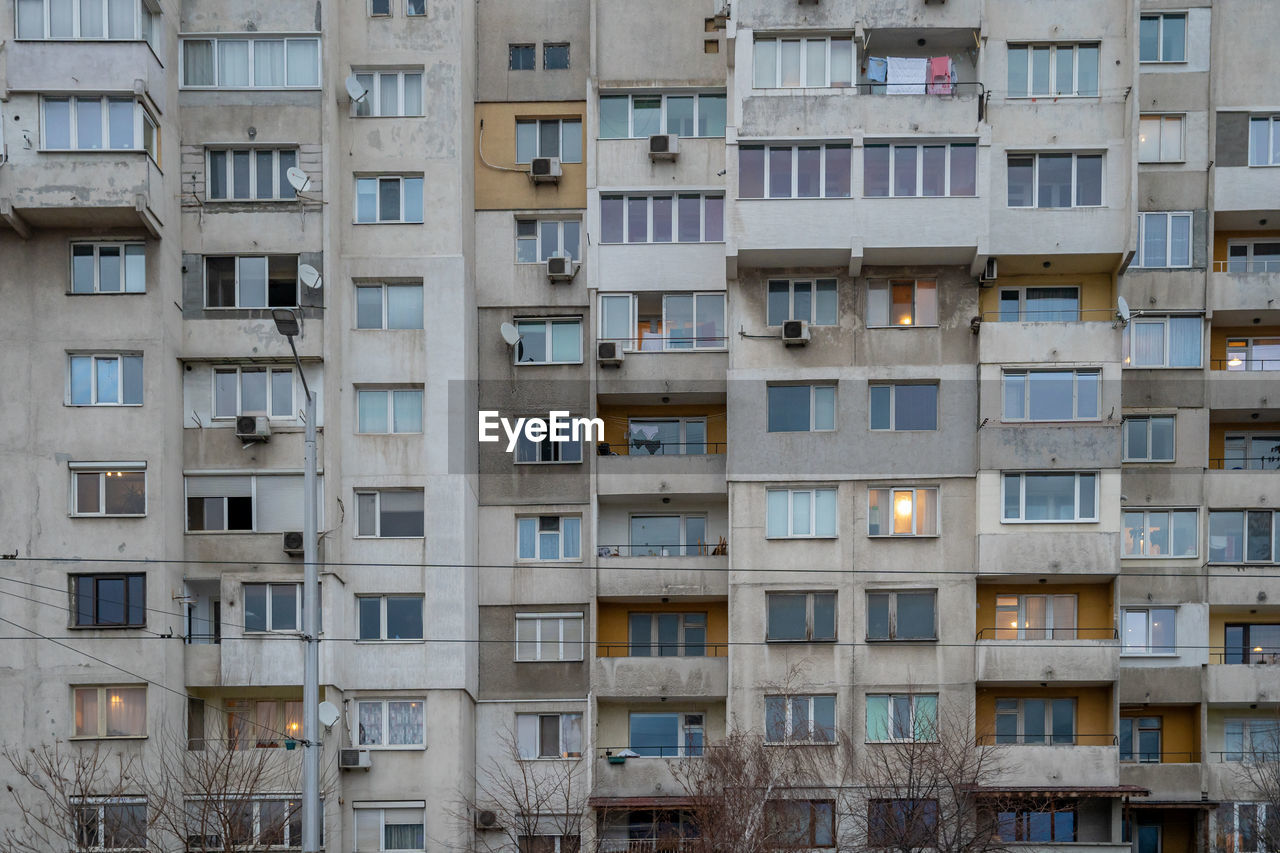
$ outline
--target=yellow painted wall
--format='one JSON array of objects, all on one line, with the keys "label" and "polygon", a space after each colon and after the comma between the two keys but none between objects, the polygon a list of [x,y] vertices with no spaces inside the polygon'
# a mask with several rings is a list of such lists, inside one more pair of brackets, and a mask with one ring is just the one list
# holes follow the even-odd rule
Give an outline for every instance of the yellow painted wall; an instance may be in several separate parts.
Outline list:
[{"label": "yellow painted wall", "polygon": [[994,321],[999,311],[999,292],[1001,288],[1035,286],[1078,286],[1080,290],[1081,321],[1101,321],[1110,320],[1115,312],[1112,278],[1109,274],[1092,274],[1088,275],[1066,275],[1062,276],[1046,275],[1000,277],[989,287],[983,287],[980,291],[980,312],[985,320]]},{"label": "yellow painted wall", "polygon": [[1006,687],[978,688],[975,696],[976,718],[976,730],[980,739],[993,738],[995,729],[995,699],[1018,698],[1045,699],[1072,697],[1076,699],[1076,741],[1078,745],[1111,745],[1115,727],[1112,707],[1111,688],[1107,686],[1097,687],[1070,687],[1030,688]]},{"label": "yellow painted wall", "polygon": [[1211,608],[1209,628],[1210,663],[1221,663],[1225,642],[1225,624],[1230,623],[1242,623],[1275,624],[1280,623],[1280,613],[1247,613],[1216,610]]},{"label": "yellow painted wall", "polygon": [[1280,326],[1259,326],[1241,327],[1211,327],[1210,350],[1210,368],[1216,370],[1225,369],[1223,362],[1226,358],[1226,343],[1228,339],[1239,338],[1268,337],[1280,336]]},{"label": "yellow painted wall", "polygon": [[623,657],[627,656],[628,632],[628,615],[633,612],[696,612],[707,612],[707,645],[720,644],[718,649],[708,649],[709,656],[723,656],[727,655],[728,629],[727,606],[722,602],[694,602],[690,603],[667,603],[648,605],[629,603],[599,605],[597,617],[597,655],[601,657]]},{"label": "yellow painted wall", "polygon": [[709,452],[720,454],[726,453],[727,423],[725,406],[693,405],[663,405],[659,406],[600,406],[596,414],[605,421],[605,441],[614,447],[626,447],[628,440],[628,418],[638,418],[706,417],[707,422],[707,442],[714,446],[708,448]]},{"label": "yellow painted wall", "polygon": [[1210,423],[1209,450],[1210,468],[1221,468],[1225,453],[1225,434],[1230,433],[1241,433],[1256,432],[1260,433],[1275,432],[1280,425],[1256,421],[1217,423]]},{"label": "yellow painted wall", "polygon": [[1159,717],[1162,721],[1162,751],[1161,762],[1166,763],[1198,763],[1200,758],[1199,719],[1200,713],[1198,706],[1184,707],[1152,707],[1141,709],[1121,709],[1121,719]]},{"label": "yellow painted wall", "polygon": [[996,602],[999,595],[1072,594],[1077,595],[1077,638],[1082,639],[1114,639],[1115,632],[1111,584],[1058,585],[1038,584],[1025,585],[982,584],[977,587],[977,611],[976,626],[983,632],[982,639],[994,639]]},{"label": "yellow painted wall", "polygon": [[[474,153],[475,185],[475,209],[482,210],[586,209],[585,102],[538,102],[516,103],[476,103],[474,110],[476,149]],[[583,120],[584,163],[563,163],[560,182],[535,184],[527,175],[527,165],[516,165],[516,120],[531,118],[577,118]],[[486,161],[497,168],[486,165],[481,158],[481,146]]]},{"label": "yellow painted wall", "polygon": [[1253,231],[1219,231],[1214,233],[1213,258],[1215,262],[1224,262],[1228,260],[1228,241],[1235,239],[1245,239],[1264,240],[1269,238],[1273,239],[1280,238],[1280,231],[1274,230],[1257,230]]}]

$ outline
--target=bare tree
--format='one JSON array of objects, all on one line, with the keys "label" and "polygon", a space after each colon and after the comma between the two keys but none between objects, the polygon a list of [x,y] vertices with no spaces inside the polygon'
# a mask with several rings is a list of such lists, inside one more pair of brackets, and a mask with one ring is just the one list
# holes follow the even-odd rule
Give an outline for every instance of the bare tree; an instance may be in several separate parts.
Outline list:
[{"label": "bare tree", "polygon": [[1217,812],[1216,849],[1221,851],[1248,850],[1280,850],[1280,716],[1270,721],[1269,737],[1260,734],[1254,735],[1248,749],[1240,755],[1241,761],[1236,780],[1236,794],[1241,802],[1224,803]]}]

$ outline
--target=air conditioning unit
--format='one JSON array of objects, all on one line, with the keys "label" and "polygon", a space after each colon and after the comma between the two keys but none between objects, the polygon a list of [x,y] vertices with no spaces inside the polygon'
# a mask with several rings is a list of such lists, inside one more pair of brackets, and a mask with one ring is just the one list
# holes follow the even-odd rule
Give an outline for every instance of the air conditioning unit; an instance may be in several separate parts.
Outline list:
[{"label": "air conditioning unit", "polygon": [[236,437],[245,441],[255,441],[264,442],[268,440],[271,434],[269,419],[265,416],[237,416],[236,421]]},{"label": "air conditioning unit", "polygon": [[622,343],[618,341],[601,341],[597,343],[597,362],[602,366],[609,366],[620,367],[624,359],[624,353]]},{"label": "air conditioning unit", "polygon": [[678,155],[678,134],[660,134],[649,136],[649,155],[651,160],[674,160]]},{"label": "air conditioning unit", "polygon": [[284,553],[291,556],[302,556],[304,553],[304,537],[302,531],[287,531],[282,534],[282,545]]},{"label": "air conditioning unit", "polygon": [[997,279],[998,267],[997,258],[993,257],[987,257],[985,264],[985,268],[981,277],[981,281],[993,281]]},{"label": "air conditioning unit", "polygon": [[371,769],[371,755],[370,750],[364,749],[339,749],[339,765],[340,769]]},{"label": "air conditioning unit", "polygon": [[783,323],[782,334],[782,340],[786,346],[804,346],[811,340],[808,321],[798,320],[788,320]]},{"label": "air conditioning unit", "polygon": [[531,162],[529,175],[534,182],[549,182],[554,183],[558,181],[562,175],[561,163],[558,157],[534,157]]},{"label": "air conditioning unit", "polygon": [[576,271],[573,259],[567,256],[558,256],[550,256],[547,261],[547,271],[548,279],[553,282],[568,282],[573,279]]},{"label": "air conditioning unit", "polygon": [[479,830],[497,830],[502,828],[499,824],[497,814],[491,810],[478,810],[475,815],[475,827]]}]

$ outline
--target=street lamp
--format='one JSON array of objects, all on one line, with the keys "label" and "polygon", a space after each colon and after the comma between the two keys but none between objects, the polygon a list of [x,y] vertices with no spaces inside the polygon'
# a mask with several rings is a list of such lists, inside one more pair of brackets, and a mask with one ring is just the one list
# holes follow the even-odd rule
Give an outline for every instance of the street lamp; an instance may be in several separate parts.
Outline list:
[{"label": "street lamp", "polygon": [[320,850],[321,816],[319,785],[319,590],[317,559],[317,519],[318,515],[316,401],[308,386],[293,338],[301,334],[301,319],[294,309],[273,309],[272,314],[278,332],[288,339],[305,393],[304,542],[303,637],[305,643],[304,682],[302,827],[302,853],[316,853]]}]

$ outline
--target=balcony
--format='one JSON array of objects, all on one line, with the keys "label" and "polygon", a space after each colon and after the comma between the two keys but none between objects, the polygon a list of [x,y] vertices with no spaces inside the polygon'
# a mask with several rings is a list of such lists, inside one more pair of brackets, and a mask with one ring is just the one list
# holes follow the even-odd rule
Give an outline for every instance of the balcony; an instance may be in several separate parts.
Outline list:
[{"label": "balcony", "polygon": [[[252,317],[252,310],[231,310],[216,319],[187,319],[182,323],[183,343],[182,356],[189,361],[204,359],[214,360],[226,358],[230,354],[252,353],[255,359],[272,359],[292,364],[293,358],[288,339],[278,333],[273,319]],[[294,339],[299,357],[305,361],[320,360],[323,356],[323,311],[303,308],[304,320],[302,334]],[[311,374],[319,365],[307,368],[309,382],[318,382]],[[361,352],[362,361],[368,357],[368,352]]]},{"label": "balcony", "polygon": [[[669,494],[692,495],[727,495],[725,445],[721,443],[702,443],[696,448],[704,452],[684,452],[693,448],[679,448],[675,453],[639,451],[626,445],[599,445],[596,463],[597,493],[602,496]],[[662,452],[670,449],[663,445]]]},{"label": "balcony", "polygon": [[1122,195],[1115,195],[1116,207],[1043,208],[1008,207],[1002,181],[993,182],[993,192],[1000,191],[989,200],[991,241],[987,254],[1000,257],[1001,272],[1017,270],[1018,256],[1023,256],[1028,273],[1044,256],[1073,256],[1069,263],[1064,260],[1054,266],[1068,268],[1073,272],[1109,272],[1114,270],[1128,250],[1130,232],[1134,226],[1129,220],[1130,214]]},{"label": "balcony", "polygon": [[5,46],[8,57],[7,82],[10,92],[73,92],[89,90],[99,92],[134,92],[139,82],[146,95],[162,112],[166,107],[168,84],[164,70],[148,42],[90,39],[68,40],[12,40]]},{"label": "balcony", "polygon": [[75,228],[90,229],[143,227],[152,237],[159,237],[162,223],[154,208],[163,202],[164,185],[161,173],[147,153],[141,151],[40,152],[35,156],[12,161],[0,170],[0,217],[23,237],[29,237],[32,229],[53,228]]},{"label": "balcony", "polygon": [[1202,768],[1199,752],[1176,755],[1166,753],[1163,757],[1164,762],[1181,762],[1177,763],[1146,763],[1120,762],[1120,778],[1121,784],[1138,786],[1149,790],[1154,800],[1185,800],[1199,802],[1202,785]]},{"label": "balcony", "polygon": [[602,556],[598,559],[597,582],[597,594],[602,597],[720,596],[726,596],[728,591],[728,557],[726,548],[724,553],[688,556],[611,556]]},{"label": "balcony", "polygon": [[984,315],[979,331],[979,362],[986,364],[1059,364],[1113,362],[1121,362],[1121,330],[1112,322],[1113,311],[1107,309],[1099,311],[1082,311],[1085,319],[1079,322],[998,322],[998,313]]},{"label": "balcony", "polygon": [[727,349],[703,349],[646,351],[634,350],[625,352],[623,363],[616,367],[596,365],[597,393],[603,398],[602,403],[654,402],[663,396],[681,396],[688,402],[725,400],[728,364]]},{"label": "balcony", "polygon": [[1280,477],[1274,469],[1266,470],[1210,470],[1203,473],[1203,503],[1210,508],[1275,506],[1280,504]]},{"label": "balcony", "polygon": [[1223,230],[1254,227],[1254,220],[1260,217],[1272,217],[1280,215],[1280,169],[1237,166],[1215,168],[1214,201],[1216,227]]},{"label": "balcony", "polygon": [[669,758],[647,757],[623,757],[619,754],[628,747],[620,745],[596,749],[595,783],[592,792],[592,798],[645,797],[659,797],[680,795],[683,791],[674,774],[674,768],[684,759],[676,757]]},{"label": "balcony", "polygon": [[1280,409],[1280,372],[1269,370],[1229,370],[1213,369],[1208,374],[1206,406],[1211,409],[1215,420],[1226,421],[1248,421],[1253,413],[1268,409]]},{"label": "balcony", "polygon": [[[1264,662],[1248,664],[1226,664],[1214,662],[1207,666],[1205,688],[1205,701],[1212,703],[1248,704],[1273,702],[1280,698],[1280,656],[1267,655]],[[1222,661],[1221,654],[1211,654],[1210,661]]]},{"label": "balcony", "polygon": [[729,204],[729,242],[726,249],[730,277],[736,277],[738,268],[805,267],[835,267],[855,272],[861,267],[862,241],[856,238],[856,204],[852,198],[776,198],[772,199],[739,199]]},{"label": "balcony", "polygon": [[1119,752],[1113,735],[1093,735],[1077,734],[1075,745],[1012,744],[1008,746],[1002,757],[1006,765],[999,781],[1002,787],[1027,787],[1114,786],[1119,784]]},{"label": "balcony", "polygon": [[[862,263],[876,265],[941,264],[971,266],[980,248],[987,246],[987,200],[978,196],[968,197],[945,197],[870,198],[861,200],[857,208],[854,228],[864,241]],[[916,98],[885,97],[874,101],[895,103]]]},{"label": "balcony", "polygon": [[1115,532],[1019,532],[978,534],[978,570],[980,575],[1025,575],[1116,574],[1119,570],[1120,534]]},{"label": "balcony", "polygon": [[627,655],[627,645],[604,645],[596,647],[600,656],[592,663],[592,689],[600,698],[617,699],[630,699],[723,697],[727,696],[727,644],[715,644],[706,646],[707,657],[633,657],[612,655]]},{"label": "balcony", "polygon": [[858,5],[859,15],[864,27],[868,29],[902,28],[914,31],[918,29],[923,33],[945,32],[945,28],[963,28],[967,31],[980,28],[983,22],[984,0],[951,0],[944,4],[922,4],[918,7],[905,5],[899,0],[861,0]]},{"label": "balcony", "polygon": [[1114,628],[1096,630],[1077,629],[1075,639],[1022,640],[1015,641],[991,639],[996,629],[985,629],[978,633],[976,652],[976,681],[983,682],[1021,683],[1111,683],[1119,677],[1119,641]]},{"label": "balcony", "polygon": [[1214,261],[1214,269],[1209,278],[1206,309],[1208,315],[1216,326],[1250,326],[1257,317],[1263,325],[1280,325],[1280,306],[1273,299],[1280,282],[1280,265],[1273,261],[1250,262],[1240,261]]}]

